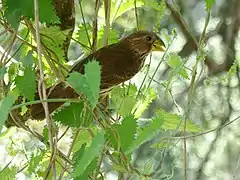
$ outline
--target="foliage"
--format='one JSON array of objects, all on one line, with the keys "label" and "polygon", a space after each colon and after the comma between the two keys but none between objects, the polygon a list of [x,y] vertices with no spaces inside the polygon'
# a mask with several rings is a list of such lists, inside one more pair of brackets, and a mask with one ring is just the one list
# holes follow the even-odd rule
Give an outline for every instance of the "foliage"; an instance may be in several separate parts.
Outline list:
[{"label": "foliage", "polygon": [[[9,24],[14,28],[17,29],[18,26],[22,16],[24,16],[30,19],[34,19],[34,8],[33,10],[34,5],[34,1],[30,0],[21,0],[17,1],[11,0],[4,0],[4,6],[6,19],[7,19]],[[59,23],[59,19],[57,17],[55,13],[55,11],[52,5],[51,0],[41,0],[39,4],[39,8],[40,20],[42,22],[50,24],[51,23]]]},{"label": "foliage", "polygon": [[[59,179],[99,179],[109,172],[115,172],[119,177],[127,177],[131,179],[158,179],[162,177],[170,179],[166,174],[171,172],[169,166],[176,170],[173,148],[180,144],[176,140],[186,139],[185,136],[198,135],[202,129],[201,124],[194,114],[195,101],[199,98],[195,96],[195,87],[200,81],[202,73],[198,68],[208,58],[205,49],[205,42],[206,34],[202,33],[199,45],[193,40],[196,44],[197,58],[189,64],[189,57],[184,58],[174,52],[167,52],[159,57],[150,60],[150,64],[146,66],[147,71],[142,72],[138,82],[130,81],[113,88],[109,95],[109,99],[100,94],[101,74],[101,66],[96,59],[91,59],[84,66],[84,74],[77,72],[67,73],[69,69],[69,63],[64,50],[71,29],[62,29],[62,20],[55,10],[56,0],[39,0],[39,14],[41,46],[36,43],[34,24],[34,0],[3,0],[3,13],[0,20],[3,32],[7,34],[6,38],[0,41],[0,46],[6,48],[0,60],[0,86],[1,90],[0,113],[0,119],[1,139],[7,139],[6,148],[10,157],[21,157],[24,166],[11,162],[5,166],[0,166],[0,179],[14,179],[21,173],[27,176],[43,179],[54,179],[54,172]],[[177,7],[171,9],[167,1],[149,0],[116,0],[110,1],[111,5],[110,12],[106,13],[106,1],[99,5],[98,19],[94,19],[95,7],[95,2],[84,0],[78,2],[91,3],[91,9],[83,20],[82,14],[76,26],[70,48],[77,42],[79,47],[75,47],[74,53],[79,55],[92,49],[91,44],[96,40],[98,49],[103,46],[105,32],[108,32],[108,43],[110,44],[118,42],[130,26],[141,29],[148,29],[141,20],[146,12],[153,12],[154,25],[150,29],[158,32],[163,36],[168,50],[179,36],[175,30],[167,32],[160,31],[160,22],[164,21],[168,22],[170,18],[165,19],[166,9],[172,10],[173,17],[179,15],[179,20],[183,18],[179,13]],[[34,104],[43,102],[35,99],[36,93],[44,83],[39,81],[39,70],[43,70],[46,86],[48,87],[60,81],[64,81],[65,85],[72,87],[79,97],[71,99],[48,99],[44,101],[58,103],[64,101],[63,105],[47,119],[47,123],[43,122],[30,121],[28,107]],[[18,122],[22,119],[27,122],[21,122],[18,128],[22,131],[17,138],[13,134],[19,130],[10,131],[3,128],[5,122],[12,118]],[[186,85],[188,95],[175,100],[174,86],[177,81],[182,85]],[[236,61],[226,74],[226,78],[222,78],[221,82],[231,79],[239,71]],[[206,11],[210,12],[216,0],[205,0]],[[107,108],[99,102],[105,98],[109,101]],[[139,153],[145,153],[142,162],[138,164]],[[97,33],[93,26],[94,20],[98,20]],[[43,63],[41,67],[37,59],[40,55]],[[165,73],[159,70],[162,66],[166,66]],[[109,16],[109,28],[106,24],[106,16]],[[38,54],[37,47],[41,48],[42,54]],[[127,19],[132,23],[120,23]],[[97,34],[97,39],[93,39],[93,33]],[[182,27],[187,23],[181,22]],[[51,87],[46,93],[50,93]],[[166,25],[161,23],[161,27]],[[151,154],[152,150],[156,154]],[[190,31],[186,30],[185,34]],[[18,116],[12,117],[13,114]]]},{"label": "foliage", "polygon": [[83,75],[77,72],[75,72],[71,73],[67,79],[67,81],[79,94],[83,93],[86,99],[90,104],[93,108],[95,108],[98,102],[100,87],[100,74],[101,72],[99,63],[96,61],[91,61],[85,65],[85,74]]}]

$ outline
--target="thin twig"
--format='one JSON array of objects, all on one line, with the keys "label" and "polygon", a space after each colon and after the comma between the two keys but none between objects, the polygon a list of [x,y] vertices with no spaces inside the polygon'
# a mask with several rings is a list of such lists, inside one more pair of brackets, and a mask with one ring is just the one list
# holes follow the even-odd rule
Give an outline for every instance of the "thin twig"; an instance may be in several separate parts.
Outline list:
[{"label": "thin twig", "polygon": [[[72,144],[71,145],[68,151],[67,156],[69,159],[71,154],[76,141],[79,133],[81,129],[82,128],[78,128],[73,138]],[[63,168],[63,170],[60,175],[59,178],[59,180],[61,180],[64,174],[64,173],[67,169],[68,162],[65,162],[65,164]]]},{"label": "thin twig", "polygon": [[86,22],[84,17],[83,10],[81,2],[81,0],[79,0],[80,11],[81,13],[84,26],[87,37],[90,47],[92,47],[90,39],[86,25]]},{"label": "thin twig", "polygon": [[100,168],[102,164],[103,159],[105,154],[104,151],[105,151],[103,147],[101,154],[100,152],[100,159],[98,160],[97,167],[95,170],[95,172],[93,176],[93,179],[95,180],[99,179],[97,177],[100,172],[99,173],[100,169]]},{"label": "thin twig", "polygon": [[139,30],[139,21],[137,9],[137,5],[136,0],[134,0],[134,4],[135,14],[136,22],[137,30]]},{"label": "thin twig", "polygon": [[[188,94],[188,103],[185,111],[183,121],[184,119],[184,136],[186,136],[187,119],[188,119],[190,108],[192,103],[196,85],[195,82],[197,74],[197,70],[198,64],[203,60],[199,57],[198,57],[195,64],[193,68],[191,81],[190,84],[190,88]],[[202,49],[203,49],[205,36],[206,30],[207,27],[210,19],[210,12],[208,12],[208,14],[206,18],[205,23],[204,29],[202,33],[200,41],[199,40],[198,52],[201,53]],[[187,180],[187,145],[186,138],[184,138],[184,143],[183,141],[184,147],[184,180]],[[201,75],[200,73],[199,77]]]},{"label": "thin twig", "polygon": [[103,44],[104,46],[108,45],[108,39],[110,27],[110,20],[111,4],[111,0],[104,0],[105,17],[105,22],[104,35],[104,39]]},{"label": "thin twig", "polygon": [[65,136],[67,132],[70,128],[69,126],[68,126],[61,136],[56,140],[59,141]]},{"label": "thin twig", "polygon": [[8,47],[7,47],[5,51],[2,55],[1,59],[0,60],[0,64],[1,66],[5,66],[6,65],[6,61],[8,58],[13,46],[16,39],[17,32],[15,30],[10,38],[11,38],[9,41]]},{"label": "thin twig", "polygon": [[[44,75],[43,68],[41,44],[40,38],[39,27],[39,11],[38,0],[34,0],[34,5],[35,21],[36,35],[36,39],[38,55],[38,62],[40,74],[39,81],[39,93],[40,99],[47,99],[46,87],[44,79]],[[45,114],[46,120],[48,127],[49,138],[51,153],[51,159],[49,163],[50,167],[51,165],[52,173],[52,178],[55,180],[57,176],[56,173],[55,160],[56,150],[54,140],[53,125],[51,120],[49,111],[48,104],[47,102],[43,102],[42,105],[43,105]]]},{"label": "thin twig", "polygon": [[60,98],[58,99],[48,99],[42,100],[44,99],[40,100],[36,100],[23,103],[16,105],[11,108],[11,111],[22,107],[25,106],[27,106],[41,103],[46,102],[50,102],[48,103],[53,102],[79,102],[79,99],[68,99]]},{"label": "thin twig", "polygon": [[92,48],[91,46],[92,52],[96,51],[97,45],[98,29],[98,14],[100,6],[100,0],[96,0],[95,5],[95,9],[93,21],[93,25],[92,38]]},{"label": "thin twig", "polygon": [[238,156],[237,160],[238,158],[237,163],[237,164],[234,171],[233,176],[233,180],[236,180],[236,176],[238,171],[238,169],[240,165],[240,152],[239,152]]}]

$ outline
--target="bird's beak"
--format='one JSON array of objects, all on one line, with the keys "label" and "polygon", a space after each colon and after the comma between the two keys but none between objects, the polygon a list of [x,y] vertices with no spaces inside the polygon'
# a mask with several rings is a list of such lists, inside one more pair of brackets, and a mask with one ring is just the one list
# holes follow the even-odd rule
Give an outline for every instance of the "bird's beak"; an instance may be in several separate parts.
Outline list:
[{"label": "bird's beak", "polygon": [[164,52],[166,49],[165,45],[162,40],[158,39],[152,44],[152,51],[157,51]]}]

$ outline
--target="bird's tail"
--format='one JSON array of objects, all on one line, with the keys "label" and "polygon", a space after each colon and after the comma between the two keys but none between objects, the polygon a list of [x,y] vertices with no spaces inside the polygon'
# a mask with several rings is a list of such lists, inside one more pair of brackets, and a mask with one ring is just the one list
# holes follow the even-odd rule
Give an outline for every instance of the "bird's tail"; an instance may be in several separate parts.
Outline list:
[{"label": "bird's tail", "polygon": [[[64,83],[60,83],[52,87],[51,87],[47,89],[47,93],[48,99],[52,99],[67,98],[74,98],[78,97],[78,95],[72,88],[68,86],[67,88]],[[41,102],[37,104],[34,104],[28,107],[30,110],[31,117],[34,119],[40,120],[45,118],[45,114],[44,109]],[[48,105],[49,113],[51,113],[63,104],[65,103],[63,102],[49,102]],[[38,91],[35,95],[35,100],[41,99],[39,97]]]}]

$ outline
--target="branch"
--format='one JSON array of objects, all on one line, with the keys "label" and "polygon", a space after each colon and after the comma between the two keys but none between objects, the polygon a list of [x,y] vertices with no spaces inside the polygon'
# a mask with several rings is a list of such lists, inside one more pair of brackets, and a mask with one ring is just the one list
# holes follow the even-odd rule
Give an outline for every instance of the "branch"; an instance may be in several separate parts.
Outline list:
[{"label": "branch", "polygon": [[103,45],[106,46],[107,46],[108,42],[108,38],[110,26],[110,19],[111,5],[111,1],[109,0],[104,0],[105,17],[105,21],[104,36],[104,40]]},{"label": "branch", "polygon": [[[35,21],[36,35],[35,37],[37,45],[38,62],[39,70],[40,74],[38,87],[39,95],[40,99],[44,99],[43,100],[47,99],[46,85],[44,79],[43,64],[42,60],[41,45],[39,29],[39,11],[38,0],[34,0],[34,5]],[[50,168],[51,166],[52,171],[52,175],[53,179],[56,179],[56,170],[55,163],[56,149],[56,145],[54,142],[53,124],[50,118],[50,114],[47,101],[42,103],[44,109],[46,120],[48,127],[49,138],[51,153],[51,159],[49,163]]]},{"label": "branch", "polygon": [[100,0],[96,0],[95,5],[95,9],[93,23],[92,39],[93,40],[92,42],[92,46],[91,48],[93,52],[96,50],[97,44],[98,28],[98,13],[100,6]]}]

